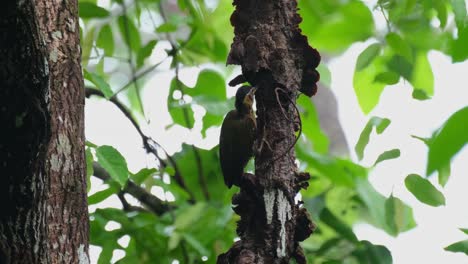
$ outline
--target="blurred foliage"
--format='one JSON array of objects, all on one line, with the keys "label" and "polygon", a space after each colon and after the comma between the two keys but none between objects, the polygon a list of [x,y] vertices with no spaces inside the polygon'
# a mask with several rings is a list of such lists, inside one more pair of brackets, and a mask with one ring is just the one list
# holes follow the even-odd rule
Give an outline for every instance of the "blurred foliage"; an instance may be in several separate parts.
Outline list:
[{"label": "blurred foliage", "polygon": [[[229,20],[233,7],[229,1],[174,0],[112,0],[108,1],[80,0],[79,5],[83,68],[87,86],[101,91],[106,99],[122,101],[137,122],[145,122],[145,108],[140,95],[142,88],[152,74],[158,71],[174,71],[173,80],[168,87],[153,87],[168,90],[167,107],[174,124],[193,131],[198,115],[194,108],[203,109],[200,134],[206,138],[208,128],[220,126],[225,113],[233,107],[233,99],[227,97],[226,84],[233,70],[224,66],[233,36]],[[96,160],[111,176],[100,191],[89,195],[89,203],[98,207],[91,215],[91,244],[102,248],[98,263],[110,263],[115,250],[123,250],[125,254],[118,263],[190,263],[215,263],[217,255],[227,250],[234,241],[237,216],[232,211],[230,201],[237,188],[229,190],[223,185],[218,159],[217,147],[207,150],[188,143],[183,144],[181,150],[170,157],[166,155],[156,168],[143,168],[137,173],[129,172],[124,156],[111,146],[97,146],[88,142],[86,154],[88,177],[93,174],[91,163]],[[403,80],[413,85],[414,100],[428,100],[434,95],[434,78],[427,54],[434,49],[451,57],[454,63],[468,59],[468,20],[464,0],[380,0],[373,6],[358,0],[300,0],[299,5],[303,21],[300,26],[311,44],[320,51],[325,59],[319,68],[322,75],[322,84],[329,85],[333,77],[326,67],[327,59],[338,56],[355,43],[369,41],[369,45],[359,56],[356,62],[353,84],[362,111],[367,114],[376,106],[385,87]],[[365,221],[393,236],[415,227],[412,209],[392,194],[385,198],[373,188],[367,178],[370,168],[358,164],[349,157],[335,157],[328,153],[329,139],[321,129],[314,104],[303,95],[297,101],[303,124],[303,134],[296,148],[300,169],[312,173],[311,187],[300,194],[318,227],[315,234],[302,243],[309,263],[392,263],[391,253],[386,247],[358,240],[352,229],[354,223]],[[445,185],[450,175],[450,160],[467,142],[468,109],[464,108],[451,116],[431,138],[421,138],[428,146],[427,176],[437,170],[440,184]],[[170,209],[161,216],[145,210],[125,210],[105,207],[103,201],[119,193],[129,180],[149,191],[157,187]],[[420,202],[435,206],[446,203],[443,194],[422,176],[411,174],[404,183]],[[361,134],[355,149],[358,159],[362,159],[373,128],[380,134],[392,123],[388,118],[371,117]],[[184,83],[179,77],[179,71],[194,66],[202,68],[193,87]],[[467,253],[468,242],[462,241],[445,248],[450,251]],[[395,149],[383,153],[375,163],[400,156],[400,151]],[[387,21],[383,27],[377,27],[374,20],[377,15]],[[119,227],[110,230],[109,223]],[[162,67],[170,61],[170,67]]]}]

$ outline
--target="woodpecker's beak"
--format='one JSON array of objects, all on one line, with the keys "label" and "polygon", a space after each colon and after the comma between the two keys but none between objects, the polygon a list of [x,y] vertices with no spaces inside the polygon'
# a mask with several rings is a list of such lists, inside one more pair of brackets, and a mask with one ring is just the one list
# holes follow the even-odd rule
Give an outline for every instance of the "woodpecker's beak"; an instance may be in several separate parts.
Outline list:
[{"label": "woodpecker's beak", "polygon": [[247,96],[253,101],[254,96],[257,89],[256,87],[252,87],[252,89],[248,92]]}]

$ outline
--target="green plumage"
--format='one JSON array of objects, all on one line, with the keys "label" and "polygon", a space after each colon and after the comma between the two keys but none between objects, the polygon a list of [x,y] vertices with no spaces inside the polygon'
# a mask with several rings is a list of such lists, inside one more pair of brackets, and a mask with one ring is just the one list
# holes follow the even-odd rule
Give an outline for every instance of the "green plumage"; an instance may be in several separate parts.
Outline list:
[{"label": "green plumage", "polygon": [[253,92],[255,91],[248,86],[244,86],[239,89],[236,95],[236,109],[229,112],[224,119],[221,129],[220,141],[219,145],[220,149],[220,161],[225,183],[230,189],[233,184],[238,186],[241,177],[248,162],[253,155],[253,145],[255,140],[256,126],[255,117],[252,110]]}]

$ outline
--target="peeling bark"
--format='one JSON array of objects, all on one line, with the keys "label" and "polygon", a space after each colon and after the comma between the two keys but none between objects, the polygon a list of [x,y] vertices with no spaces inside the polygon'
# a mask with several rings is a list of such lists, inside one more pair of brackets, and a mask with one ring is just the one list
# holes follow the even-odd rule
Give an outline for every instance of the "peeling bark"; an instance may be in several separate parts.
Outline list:
[{"label": "peeling bark", "polygon": [[8,0],[0,12],[0,93],[0,120],[4,134],[0,140],[0,201],[2,205],[2,212],[0,216],[0,263],[89,263],[88,253],[88,219],[86,197],[86,174],[84,151],[84,93],[80,62],[79,33],[77,7],[77,1],[64,1],[30,0],[18,1]]},{"label": "peeling bark", "polygon": [[242,75],[232,80],[230,84],[235,85],[245,80],[258,88],[256,93],[257,111],[257,140],[255,148],[255,175],[245,174],[240,183],[241,191],[233,197],[234,211],[242,217],[238,224],[237,232],[241,240],[236,242],[229,251],[218,257],[218,263],[236,263],[240,264],[255,263],[287,263],[294,258],[297,263],[305,263],[305,258],[298,242],[305,240],[313,232],[314,226],[306,210],[293,201],[300,188],[307,188],[310,177],[307,173],[298,172],[295,162],[294,146],[296,139],[295,132],[300,126],[295,105],[296,99],[300,92],[310,96],[316,92],[319,75],[316,69],[320,61],[320,54],[308,45],[306,37],[302,35],[298,26],[302,19],[297,13],[297,1],[283,0],[266,1],[260,0],[234,0],[236,8],[230,19],[234,29],[235,35],[227,63],[242,65]]}]

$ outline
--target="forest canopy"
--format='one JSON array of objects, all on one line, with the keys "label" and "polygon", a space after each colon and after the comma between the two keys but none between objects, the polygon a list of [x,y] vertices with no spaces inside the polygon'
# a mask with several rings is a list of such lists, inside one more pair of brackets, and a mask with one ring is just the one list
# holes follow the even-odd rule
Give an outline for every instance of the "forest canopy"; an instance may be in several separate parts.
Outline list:
[{"label": "forest canopy", "polygon": [[[226,84],[240,73],[240,67],[225,65],[234,35],[229,17],[234,9],[230,1],[166,0],[113,0],[107,1],[79,0],[79,7],[82,61],[87,100],[87,118],[100,117],[100,111],[119,118],[91,122],[97,128],[87,128],[86,154],[90,212],[90,244],[101,249],[91,251],[98,263],[215,263],[218,255],[227,251],[237,238],[236,223],[240,218],[232,210],[231,199],[239,188],[227,189],[223,182],[218,153],[219,128],[226,113],[234,107],[234,89]],[[437,99],[437,84],[430,54],[438,54],[450,59],[453,64],[463,63],[468,57],[468,20],[465,0],[394,0],[372,1],[346,0],[302,0],[297,3],[302,20],[300,27],[312,47],[321,53],[319,91],[313,100],[301,94],[297,101],[302,123],[302,132],[295,147],[298,167],[312,176],[307,189],[300,192],[299,198],[310,213],[317,228],[311,236],[301,243],[308,263],[393,263],[392,252],[385,245],[359,239],[354,228],[357,223],[367,223],[393,237],[417,227],[412,206],[394,192],[382,194],[369,180],[369,176],[376,167],[391,161],[397,162],[404,153],[396,146],[389,149],[381,149],[373,164],[363,163],[369,159],[366,148],[399,123],[387,117],[374,115],[375,110],[384,99],[385,91],[402,84],[411,89],[407,99],[419,102],[429,102]],[[445,186],[450,182],[452,158],[468,143],[468,97],[465,105],[443,118],[431,135],[408,134],[407,137],[426,146],[427,152],[422,164],[413,164],[414,168],[425,167],[424,172],[402,175],[403,181],[398,182],[418,203],[434,210],[447,204]],[[358,136],[352,139],[339,123],[335,96],[340,98],[340,94],[332,89],[333,83],[343,77],[329,66],[359,44],[361,48],[353,63],[352,76],[353,97],[345,100],[355,100],[367,122],[360,127]],[[113,122],[126,122],[128,136],[114,138],[118,141],[128,141],[141,152],[133,156],[117,147],[92,140],[91,131],[100,131],[105,136],[94,136],[103,142],[122,131],[112,131]],[[468,254],[468,240],[447,242],[445,251]],[[111,113],[98,107],[114,107]],[[252,161],[248,166],[249,172],[254,170]],[[460,225],[461,232],[468,234]]]}]

